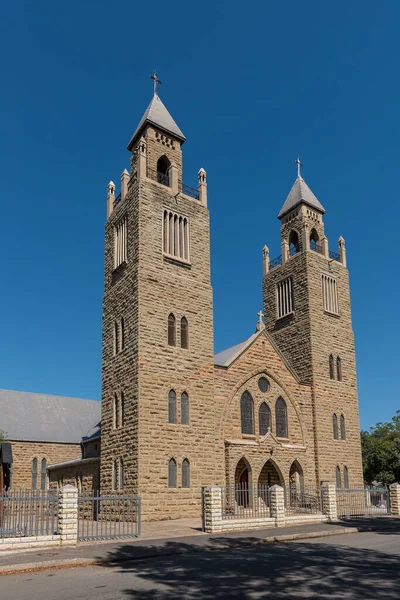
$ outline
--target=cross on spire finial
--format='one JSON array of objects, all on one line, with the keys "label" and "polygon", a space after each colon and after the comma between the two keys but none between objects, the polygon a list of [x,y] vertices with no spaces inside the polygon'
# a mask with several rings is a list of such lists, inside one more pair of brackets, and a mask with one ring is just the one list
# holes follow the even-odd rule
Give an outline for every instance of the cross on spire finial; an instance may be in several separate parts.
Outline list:
[{"label": "cross on spire finial", "polygon": [[150,77],[153,81],[154,83],[154,95],[158,95],[157,90],[157,85],[163,83],[158,78],[156,70],[154,72]]},{"label": "cross on spire finial", "polygon": [[299,155],[295,162],[297,164],[298,168],[298,177],[301,178],[301,167],[303,166],[300,160],[300,159]]},{"label": "cross on spire finial", "polygon": [[260,323],[264,322],[263,321],[262,318],[263,320],[264,315],[262,311],[260,310],[257,314],[259,318],[258,321]]}]

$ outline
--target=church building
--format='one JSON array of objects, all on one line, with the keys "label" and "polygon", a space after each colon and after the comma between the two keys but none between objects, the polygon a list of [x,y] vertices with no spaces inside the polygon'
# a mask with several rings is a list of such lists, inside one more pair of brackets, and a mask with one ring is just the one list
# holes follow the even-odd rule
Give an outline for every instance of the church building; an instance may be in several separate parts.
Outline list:
[{"label": "church building", "polygon": [[119,194],[113,181],[108,184],[102,334],[102,384],[101,427],[94,415],[79,459],[73,452],[70,460],[49,465],[50,486],[84,481],[95,490],[141,495],[144,520],[200,516],[202,485],[315,485],[328,481],[347,488],[363,485],[355,358],[345,242],[340,236],[336,251],[330,250],[324,229],[325,209],[303,179],[298,160],[298,175],[288,195],[275,199],[280,226],[281,256],[271,259],[266,245],[261,251],[263,305],[254,333],[236,345],[214,355],[212,290],[210,276],[210,220],[206,170],[199,168],[197,190],[184,184],[183,155],[185,136],[158,95],[156,79],[154,95],[129,142],[130,166],[122,172]]},{"label": "church building", "polygon": [[103,305],[101,488],[140,494],[145,520],[199,515],[202,485],[267,484],[301,482],[317,485],[324,480],[348,487],[363,484],[354,344],[351,320],[349,285],[344,239],[339,238],[337,251],[330,251],[324,231],[324,208],[302,177],[298,160],[298,175],[278,215],[280,223],[281,256],[271,261],[266,245],[262,251],[263,277],[262,283],[265,323],[260,312],[256,330],[248,339],[214,356],[212,288],[210,278],[210,235],[206,171],[199,169],[197,190],[185,185],[182,159],[185,136],[164,105],[156,91],[129,142],[130,171],[123,170],[119,195],[111,181],[108,188],[105,240],[105,287]]}]

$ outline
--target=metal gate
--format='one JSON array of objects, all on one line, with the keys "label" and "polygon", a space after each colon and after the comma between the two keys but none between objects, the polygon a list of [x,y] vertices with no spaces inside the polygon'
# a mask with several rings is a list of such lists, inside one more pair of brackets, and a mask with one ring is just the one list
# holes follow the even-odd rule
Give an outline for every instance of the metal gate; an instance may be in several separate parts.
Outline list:
[{"label": "metal gate", "polygon": [[364,489],[337,489],[336,493],[337,505],[337,513],[339,517],[348,516],[383,516],[390,513],[390,497],[388,488],[366,488]]},{"label": "metal gate", "polygon": [[78,497],[78,541],[114,539],[132,537],[136,537],[140,535],[141,527],[141,498],[137,496],[109,495],[101,495],[97,492],[83,494]]}]

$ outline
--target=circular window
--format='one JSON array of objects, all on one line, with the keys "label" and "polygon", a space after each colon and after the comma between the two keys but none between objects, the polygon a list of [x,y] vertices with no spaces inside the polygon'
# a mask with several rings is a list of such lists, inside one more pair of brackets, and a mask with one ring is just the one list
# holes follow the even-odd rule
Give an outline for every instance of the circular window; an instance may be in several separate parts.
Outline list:
[{"label": "circular window", "polygon": [[264,393],[268,391],[270,387],[270,385],[268,380],[266,377],[262,377],[258,380],[258,384],[260,391]]}]

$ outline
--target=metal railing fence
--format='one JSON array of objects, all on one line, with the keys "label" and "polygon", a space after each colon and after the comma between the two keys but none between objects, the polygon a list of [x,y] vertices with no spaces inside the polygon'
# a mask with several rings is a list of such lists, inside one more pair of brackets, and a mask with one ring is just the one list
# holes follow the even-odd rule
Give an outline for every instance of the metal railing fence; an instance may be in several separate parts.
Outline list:
[{"label": "metal railing fence", "polygon": [[0,538],[19,537],[26,537],[50,535],[57,533],[58,521],[58,504],[59,500],[58,495],[50,491],[34,490],[3,490],[0,493]]},{"label": "metal railing fence", "polygon": [[118,494],[102,495],[98,492],[93,492],[79,495],[78,500],[78,540],[80,541],[122,538],[139,536],[141,528],[141,498],[137,496],[127,496]]},{"label": "metal railing fence", "polygon": [[255,518],[266,518],[270,517],[270,489],[267,485],[255,486],[244,484],[240,484],[233,486],[225,486],[221,488],[222,494],[222,519]]},{"label": "metal railing fence", "polygon": [[376,515],[384,515],[390,513],[390,494],[388,488],[377,488],[341,489],[336,488],[336,492],[337,516],[353,516]]},{"label": "metal railing fence", "polygon": [[164,174],[158,171],[153,170],[149,168],[147,168],[147,177],[163,185],[170,187],[170,179],[168,174]]},{"label": "metal railing fence", "polygon": [[186,184],[182,183],[182,193],[193,198],[197,200],[199,199],[199,193],[198,189],[193,188],[189,186]]},{"label": "metal railing fence", "polygon": [[285,487],[285,509],[286,515],[320,514],[322,514],[323,509],[321,488],[319,486],[305,485],[290,485]]}]

